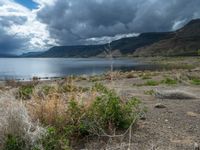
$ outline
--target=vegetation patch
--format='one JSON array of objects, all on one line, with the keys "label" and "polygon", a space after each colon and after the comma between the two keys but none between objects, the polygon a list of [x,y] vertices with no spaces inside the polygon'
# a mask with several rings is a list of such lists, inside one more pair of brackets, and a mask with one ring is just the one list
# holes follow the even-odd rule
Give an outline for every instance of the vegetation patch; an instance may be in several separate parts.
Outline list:
[{"label": "vegetation patch", "polygon": [[32,85],[24,85],[20,87],[18,91],[17,98],[19,98],[25,100],[30,99],[33,92],[34,86]]},{"label": "vegetation patch", "polygon": [[150,90],[144,91],[144,94],[149,95],[155,95],[156,92],[152,89]]},{"label": "vegetation patch", "polygon": [[150,86],[156,86],[160,84],[160,82],[158,81],[153,80],[149,80],[143,85]]},{"label": "vegetation patch", "polygon": [[174,85],[178,84],[178,81],[174,79],[167,77],[167,78],[161,81],[161,83],[169,85]]},{"label": "vegetation patch", "polygon": [[152,75],[149,73],[144,73],[139,76],[144,80],[152,79]]},{"label": "vegetation patch", "polygon": [[14,135],[7,135],[4,149],[2,150],[24,150],[26,148],[26,144],[24,140],[20,137],[18,137]]},{"label": "vegetation patch", "polygon": [[[55,93],[55,97],[51,91],[51,96],[47,95],[45,100],[42,102],[38,101],[39,103],[32,107],[37,111],[32,114],[36,114],[35,119],[40,121],[44,126],[48,126],[48,130],[46,135],[41,140],[44,149],[63,150],[68,150],[71,146],[76,145],[78,141],[84,139],[85,136],[103,136],[114,135],[117,131],[121,131],[125,130],[134,125],[144,112],[144,110],[141,106],[140,100],[136,98],[131,98],[126,100],[122,100],[117,94],[114,90],[109,89],[101,84],[95,84],[90,92],[94,93],[96,96],[91,100],[87,103],[82,103],[81,97],[72,96],[68,101],[64,101],[59,95],[59,93]],[[80,94],[77,91],[76,94]]]},{"label": "vegetation patch", "polygon": [[194,77],[190,77],[191,84],[196,85],[200,85],[200,78],[198,77],[192,76]]}]

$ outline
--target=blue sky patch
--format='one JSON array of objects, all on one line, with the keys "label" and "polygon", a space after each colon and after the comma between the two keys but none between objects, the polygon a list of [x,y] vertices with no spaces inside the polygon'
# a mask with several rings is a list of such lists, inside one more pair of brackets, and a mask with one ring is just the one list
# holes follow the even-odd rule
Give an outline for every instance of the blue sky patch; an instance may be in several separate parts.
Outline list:
[{"label": "blue sky patch", "polygon": [[39,5],[32,0],[15,0],[16,2],[30,9],[36,9],[38,6]]}]

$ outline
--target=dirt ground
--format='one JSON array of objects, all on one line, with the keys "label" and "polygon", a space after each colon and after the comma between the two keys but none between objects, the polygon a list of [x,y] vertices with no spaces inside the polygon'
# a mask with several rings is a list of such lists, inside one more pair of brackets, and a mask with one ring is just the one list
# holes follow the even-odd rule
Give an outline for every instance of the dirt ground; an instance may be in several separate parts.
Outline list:
[{"label": "dirt ground", "polygon": [[[132,133],[131,142],[131,150],[195,150],[199,148],[200,144],[200,85],[194,85],[190,83],[192,82],[186,80],[186,76],[200,76],[200,70],[196,68],[197,69],[189,70],[191,69],[165,71],[157,72],[152,71],[152,76],[148,79],[142,79],[142,77],[128,78],[123,78],[114,80],[113,82],[109,81],[102,81],[109,87],[113,88],[123,97],[137,97],[142,100],[143,105],[147,108],[147,112],[145,116],[140,120]],[[180,91],[184,93],[190,94],[194,96],[194,98],[185,99],[167,98],[160,98],[155,95],[156,91],[164,92],[167,91]],[[95,147],[89,146],[89,149],[128,149],[128,139],[125,139],[115,142],[112,141],[112,146],[106,147],[101,143],[94,143]],[[174,85],[160,84],[154,86],[148,85],[142,85],[148,80],[162,81],[166,77],[176,78],[180,79],[178,83]],[[163,107],[157,109],[156,105]]]},{"label": "dirt ground", "polygon": [[[151,86],[147,87],[127,87],[128,83],[129,85],[134,82],[131,80],[124,80],[120,81],[116,81],[117,85],[121,85],[121,87],[117,86],[116,88],[120,88],[122,93],[127,93],[133,96],[139,97],[147,108],[147,112],[144,120],[139,120],[137,129],[133,133],[132,141],[131,146],[133,150],[146,150],[150,149],[163,150],[189,150],[194,149],[195,142],[196,143],[200,144],[200,88],[197,86],[180,85],[172,86],[165,86],[161,85],[152,87]],[[175,90],[179,89],[179,90],[194,94],[196,97],[196,99],[160,99],[153,95],[145,95],[144,92],[148,90],[153,90]],[[155,108],[156,104],[164,105],[167,108]]]}]

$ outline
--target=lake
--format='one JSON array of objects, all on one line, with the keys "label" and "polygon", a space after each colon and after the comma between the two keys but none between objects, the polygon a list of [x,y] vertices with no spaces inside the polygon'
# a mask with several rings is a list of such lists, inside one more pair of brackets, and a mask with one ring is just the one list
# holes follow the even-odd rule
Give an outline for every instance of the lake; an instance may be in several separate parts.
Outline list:
[{"label": "lake", "polygon": [[32,78],[33,77],[39,77],[45,79],[45,78],[62,77],[70,75],[92,75],[101,74],[106,72],[110,70],[111,63],[112,65],[113,63],[114,70],[133,70],[144,69],[144,65],[138,62],[133,59],[126,59],[128,58],[120,59],[114,59],[112,60],[104,58],[0,58],[0,80],[9,80],[13,79],[20,80],[28,80]]}]

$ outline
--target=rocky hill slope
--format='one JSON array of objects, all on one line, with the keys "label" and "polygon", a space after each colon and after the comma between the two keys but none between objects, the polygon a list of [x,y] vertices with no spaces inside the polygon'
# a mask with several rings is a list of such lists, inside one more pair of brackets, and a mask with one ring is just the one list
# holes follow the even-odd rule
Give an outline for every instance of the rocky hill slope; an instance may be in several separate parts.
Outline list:
[{"label": "rocky hill slope", "polygon": [[134,53],[135,56],[194,56],[199,55],[200,45],[200,19],[196,19],[198,20],[193,20],[186,25],[182,28],[174,32],[174,34],[171,38],[167,39],[160,40],[159,42],[155,42],[155,43],[149,46],[142,47],[137,49]]}]

